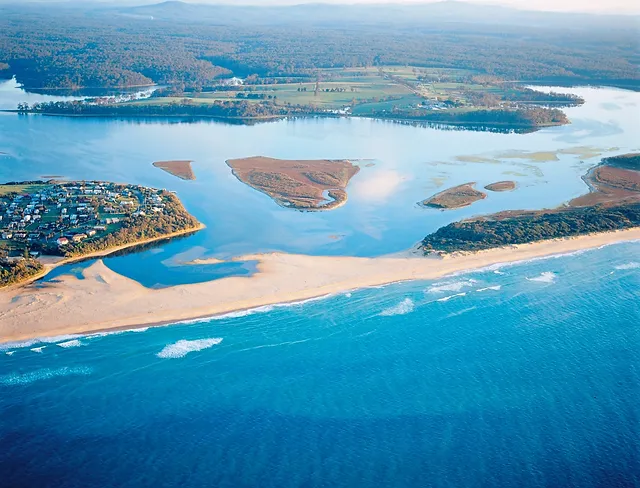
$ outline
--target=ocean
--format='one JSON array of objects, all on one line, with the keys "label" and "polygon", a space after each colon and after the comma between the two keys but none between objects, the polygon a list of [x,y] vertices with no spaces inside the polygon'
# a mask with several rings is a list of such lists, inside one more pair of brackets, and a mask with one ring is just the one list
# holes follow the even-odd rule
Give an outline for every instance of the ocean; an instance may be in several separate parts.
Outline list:
[{"label": "ocean", "polygon": [[640,485],[640,243],[636,242],[461,274],[433,281],[408,282],[347,292],[302,303],[268,307],[164,327],[107,334],[61,337],[0,347],[0,485],[10,487],[141,487],[205,486],[228,487],[631,487]]}]

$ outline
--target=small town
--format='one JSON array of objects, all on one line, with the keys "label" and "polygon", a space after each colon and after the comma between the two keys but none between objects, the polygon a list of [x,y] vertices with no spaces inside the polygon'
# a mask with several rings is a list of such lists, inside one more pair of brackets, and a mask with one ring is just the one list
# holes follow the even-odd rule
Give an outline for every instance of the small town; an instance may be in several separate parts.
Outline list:
[{"label": "small town", "polygon": [[118,230],[129,217],[142,216],[149,214],[163,214],[165,207],[162,191],[140,186],[93,181],[71,182],[43,181],[0,185],[0,256],[7,258],[36,258],[42,254],[64,255],[78,243],[94,241]]}]

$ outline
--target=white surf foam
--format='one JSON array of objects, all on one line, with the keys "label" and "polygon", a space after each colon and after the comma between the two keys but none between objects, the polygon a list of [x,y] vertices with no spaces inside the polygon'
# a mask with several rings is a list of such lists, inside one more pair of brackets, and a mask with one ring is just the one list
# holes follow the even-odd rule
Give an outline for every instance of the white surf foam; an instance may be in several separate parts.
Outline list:
[{"label": "white surf foam", "polygon": [[33,352],[40,353],[42,353],[42,350],[47,346],[42,346],[38,347],[29,349]]},{"label": "white surf foam", "polygon": [[477,281],[473,279],[469,279],[467,280],[462,280],[451,282],[439,282],[434,284],[426,290],[428,294],[429,293],[459,292],[466,287],[472,287]]},{"label": "white surf foam", "polygon": [[14,351],[6,351],[5,354],[9,356],[13,355],[16,352]]},{"label": "white surf foam", "polygon": [[636,269],[640,268],[640,263],[636,262],[631,262],[624,264],[613,267],[617,270],[625,270]]},{"label": "white surf foam", "polygon": [[192,352],[199,351],[209,348],[222,342],[223,338],[208,338],[210,339],[188,340],[180,340],[173,344],[165,346],[156,356],[160,358],[181,358]]},{"label": "white surf foam", "polygon": [[385,316],[404,315],[409,313],[414,310],[414,302],[410,298],[406,298],[396,305],[388,308],[379,313],[380,316]]},{"label": "white surf foam", "polygon": [[547,272],[542,272],[539,276],[531,278],[525,278],[529,281],[539,282],[546,283],[553,283],[555,280],[557,276],[556,274],[552,272],[546,271]]},{"label": "white surf foam", "polygon": [[83,345],[79,340],[75,339],[74,340],[66,341],[67,342],[58,343],[57,346],[64,348],[69,348],[81,346]]},{"label": "white surf foam", "polygon": [[344,296],[348,298],[351,298],[352,297],[352,293],[350,292],[346,292]]},{"label": "white surf foam", "polygon": [[84,337],[88,338],[93,338],[104,337],[114,335],[119,335],[127,333],[139,333],[148,331],[150,327],[144,327],[142,328],[130,329],[126,329],[111,331],[107,331],[90,334]]},{"label": "white surf foam", "polygon": [[283,308],[294,307],[317,301],[324,300],[333,296],[333,293],[297,301],[287,302],[261,306],[248,309],[230,312],[192,319],[175,322],[174,324],[183,324],[188,325],[208,322],[214,320],[220,320],[245,317],[253,314],[270,312],[278,308]]},{"label": "white surf foam", "polygon": [[0,384],[12,386],[19,385],[24,385],[32,383],[36,381],[44,380],[57,377],[75,375],[88,375],[92,373],[92,369],[87,367],[63,367],[56,369],[51,369],[47,368],[25,373],[13,373],[0,377]]},{"label": "white surf foam", "polygon": [[437,299],[436,301],[441,302],[445,302],[449,300],[453,299],[457,297],[461,297],[466,296],[466,292],[462,292],[460,293],[454,294],[452,295]]},{"label": "white surf foam", "polygon": [[501,285],[493,285],[495,286],[490,286],[482,288],[477,289],[476,292],[482,292],[491,290],[492,291],[497,291],[501,289]]}]

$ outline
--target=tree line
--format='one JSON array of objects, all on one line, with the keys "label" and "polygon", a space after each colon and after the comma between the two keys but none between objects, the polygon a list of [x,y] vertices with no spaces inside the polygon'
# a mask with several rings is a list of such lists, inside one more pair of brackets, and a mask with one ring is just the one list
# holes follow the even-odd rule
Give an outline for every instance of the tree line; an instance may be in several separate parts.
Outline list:
[{"label": "tree line", "polygon": [[453,223],[441,228],[423,239],[421,249],[427,254],[433,252],[474,251],[550,239],[582,235],[592,233],[626,229],[640,226],[640,202],[617,206],[597,206],[573,208],[542,212],[529,212],[510,218],[490,217]]}]

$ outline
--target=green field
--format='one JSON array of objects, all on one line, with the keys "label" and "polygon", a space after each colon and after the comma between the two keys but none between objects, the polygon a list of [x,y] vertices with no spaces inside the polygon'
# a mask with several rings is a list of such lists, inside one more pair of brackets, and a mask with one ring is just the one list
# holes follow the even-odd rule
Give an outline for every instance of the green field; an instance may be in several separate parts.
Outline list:
[{"label": "green field", "polygon": [[[195,104],[209,104],[215,101],[246,101],[252,103],[269,101],[277,105],[308,106],[323,110],[343,110],[349,107],[353,115],[367,116],[395,110],[408,111],[417,109],[459,111],[474,108],[478,109],[497,108],[502,100],[508,100],[510,95],[517,95],[519,87],[509,83],[504,83],[492,76],[479,74],[470,70],[442,68],[427,68],[407,66],[389,66],[385,67],[321,69],[299,82],[287,82],[283,79],[272,79],[273,84],[245,85],[229,91],[206,91],[202,93],[153,98],[127,103],[137,105],[161,105],[173,103],[180,103],[186,99]],[[246,98],[258,96],[263,98]]]},{"label": "green field", "polygon": [[0,185],[0,196],[6,195],[12,193],[36,193],[42,188],[49,186],[45,184],[27,184],[25,185]]}]

